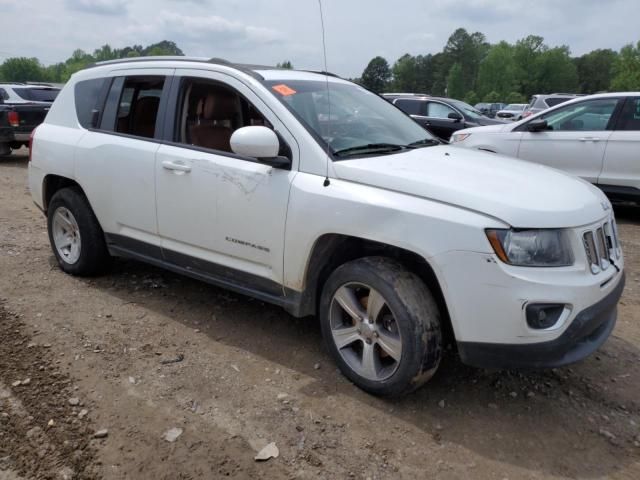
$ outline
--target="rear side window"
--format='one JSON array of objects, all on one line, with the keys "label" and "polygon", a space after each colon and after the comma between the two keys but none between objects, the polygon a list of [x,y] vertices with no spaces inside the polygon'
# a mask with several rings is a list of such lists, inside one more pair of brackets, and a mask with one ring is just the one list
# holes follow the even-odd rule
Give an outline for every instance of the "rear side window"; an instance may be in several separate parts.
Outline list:
[{"label": "rear side window", "polygon": [[60,90],[56,88],[40,87],[37,88],[33,87],[23,87],[15,88],[14,86],[14,90],[18,96],[25,100],[31,101],[46,102],[53,102],[57,96]]},{"label": "rear side window", "polygon": [[7,93],[4,89],[0,89],[0,99],[3,100],[7,100],[9,99],[9,95]]},{"label": "rear side window", "polygon": [[616,129],[618,130],[633,131],[640,131],[640,98],[629,98],[626,102],[622,111],[621,116]]},{"label": "rear side window", "polygon": [[560,104],[565,102],[571,99],[570,97],[550,97],[552,98],[548,98],[545,100],[546,104],[550,107],[553,107]]},{"label": "rear side window", "polygon": [[423,108],[421,108],[424,103],[418,100],[406,99],[398,99],[395,103],[396,106],[406,113],[410,115],[424,115]]},{"label": "rear side window", "polygon": [[154,138],[160,101],[166,77],[126,77],[118,105],[115,132],[149,138]]},{"label": "rear side window", "polygon": [[77,83],[74,90],[76,111],[79,123],[82,127],[88,129],[96,126],[92,124],[95,115],[99,113],[101,107],[100,103],[102,97],[101,93],[107,79],[103,78],[82,81]]}]

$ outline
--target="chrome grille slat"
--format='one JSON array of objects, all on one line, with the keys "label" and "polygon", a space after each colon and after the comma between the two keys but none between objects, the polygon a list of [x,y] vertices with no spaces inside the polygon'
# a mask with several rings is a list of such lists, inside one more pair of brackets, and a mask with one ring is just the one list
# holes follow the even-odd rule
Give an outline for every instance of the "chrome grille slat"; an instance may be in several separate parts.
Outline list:
[{"label": "chrome grille slat", "polygon": [[620,251],[618,243],[615,221],[612,219],[609,221],[605,221],[602,225],[595,228],[584,233],[582,239],[591,272],[595,274],[608,269],[611,265],[613,260],[620,258]]}]

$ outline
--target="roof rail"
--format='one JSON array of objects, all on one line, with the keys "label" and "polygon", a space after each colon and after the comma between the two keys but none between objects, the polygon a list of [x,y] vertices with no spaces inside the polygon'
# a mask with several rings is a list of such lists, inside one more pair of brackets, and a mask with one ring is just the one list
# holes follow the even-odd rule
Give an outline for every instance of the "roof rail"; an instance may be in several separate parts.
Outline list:
[{"label": "roof rail", "polygon": [[101,66],[156,61],[170,61],[206,63],[227,66],[243,72],[259,80],[265,79],[254,70],[260,69],[275,69],[275,67],[265,67],[254,65],[235,64],[224,59],[220,58],[190,57],[184,56],[146,56],[144,57],[134,57],[110,60],[93,63],[86,67],[87,69]]},{"label": "roof rail", "polygon": [[18,82],[4,81],[0,81],[0,84],[5,85],[26,85],[26,83],[22,82]]}]

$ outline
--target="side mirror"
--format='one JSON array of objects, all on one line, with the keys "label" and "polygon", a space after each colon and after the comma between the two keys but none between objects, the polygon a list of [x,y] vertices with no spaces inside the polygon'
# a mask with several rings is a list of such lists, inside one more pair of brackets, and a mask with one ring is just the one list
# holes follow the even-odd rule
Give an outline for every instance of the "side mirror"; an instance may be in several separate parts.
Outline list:
[{"label": "side mirror", "polygon": [[448,118],[453,120],[457,122],[463,120],[463,116],[460,113],[456,112],[452,112],[448,114]]},{"label": "side mirror", "polygon": [[231,148],[233,152],[239,155],[255,158],[266,164],[279,168],[285,168],[291,164],[290,160],[285,157],[277,156],[280,149],[280,142],[276,133],[272,130],[263,126],[248,126],[237,129],[232,135],[230,141]]},{"label": "side mirror", "polygon": [[548,129],[548,124],[546,120],[542,119],[537,119],[532,121],[527,124],[527,130],[531,132],[540,132]]}]

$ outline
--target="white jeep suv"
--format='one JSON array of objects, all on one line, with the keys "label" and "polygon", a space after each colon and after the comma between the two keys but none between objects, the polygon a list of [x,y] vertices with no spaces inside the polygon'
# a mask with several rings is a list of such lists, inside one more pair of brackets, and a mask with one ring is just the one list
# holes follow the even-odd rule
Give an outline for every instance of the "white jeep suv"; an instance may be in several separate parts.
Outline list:
[{"label": "white jeep suv", "polygon": [[598,186],[614,201],[627,201],[640,202],[640,170],[638,166],[638,153],[640,146],[640,93],[608,93],[576,98],[514,124],[473,128],[457,131],[450,141],[456,146],[489,151],[554,167],[578,176]]},{"label": "white jeep suv", "polygon": [[103,63],[75,74],[60,94],[45,121],[35,132],[28,179],[34,200],[47,216],[51,246],[61,268],[72,275],[88,275],[103,271],[111,256],[130,257],[273,303],[296,316],[317,315],[329,351],[346,377],[365,390],[378,395],[400,395],[416,388],[432,377],[440,362],[445,338],[456,342],[463,363],[483,367],[555,367],[580,360],[601,346],[615,326],[617,302],[624,286],[623,260],[611,207],[605,196],[592,185],[544,167],[442,144],[396,107],[356,84],[328,75],[189,58],[136,59]]}]

